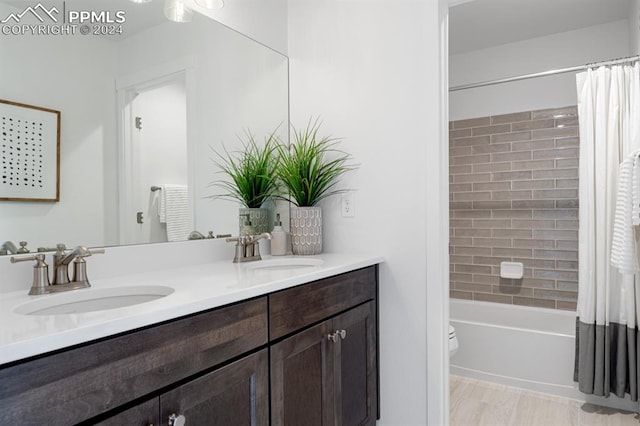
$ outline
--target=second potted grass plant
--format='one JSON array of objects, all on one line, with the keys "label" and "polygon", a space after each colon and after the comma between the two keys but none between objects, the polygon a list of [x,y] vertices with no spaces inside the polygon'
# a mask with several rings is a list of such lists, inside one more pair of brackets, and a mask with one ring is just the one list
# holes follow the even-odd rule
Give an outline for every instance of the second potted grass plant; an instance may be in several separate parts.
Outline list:
[{"label": "second potted grass plant", "polygon": [[310,120],[305,128],[299,129],[293,128],[293,142],[289,145],[278,144],[278,161],[277,174],[280,181],[289,196],[289,200],[292,204],[290,211],[290,228],[293,254],[302,255],[313,255],[322,253],[322,212],[318,202],[327,197],[345,191],[336,188],[340,177],[346,172],[355,168],[349,164],[350,156],[335,148],[340,139],[318,135],[320,123],[317,119],[314,121]]}]

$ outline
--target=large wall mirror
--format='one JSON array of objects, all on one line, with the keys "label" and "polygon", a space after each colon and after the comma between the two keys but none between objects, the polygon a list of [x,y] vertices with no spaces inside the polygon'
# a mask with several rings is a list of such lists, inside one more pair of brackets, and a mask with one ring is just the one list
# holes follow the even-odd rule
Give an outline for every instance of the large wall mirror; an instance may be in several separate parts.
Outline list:
[{"label": "large wall mirror", "polygon": [[[248,130],[260,140],[279,126],[279,136],[286,140],[288,117],[288,61],[287,57],[195,11],[189,23],[178,23],[168,20],[163,13],[164,0],[138,4],[128,0],[105,0],[27,1],[0,1],[0,59],[0,99],[61,111],[60,156],[60,201],[53,202],[0,201],[0,243],[27,241],[30,251],[58,244],[102,246],[170,241],[158,204],[163,190],[152,191],[151,187],[182,188],[187,210],[186,226],[205,235],[237,233],[238,205],[225,200],[209,198],[218,192],[211,184],[222,177],[215,163],[215,150],[240,148],[240,137]],[[127,18],[121,23],[75,22],[75,29],[57,30],[69,23],[69,11],[108,12],[102,19],[115,21],[119,10]],[[26,24],[44,29],[33,31]]]}]

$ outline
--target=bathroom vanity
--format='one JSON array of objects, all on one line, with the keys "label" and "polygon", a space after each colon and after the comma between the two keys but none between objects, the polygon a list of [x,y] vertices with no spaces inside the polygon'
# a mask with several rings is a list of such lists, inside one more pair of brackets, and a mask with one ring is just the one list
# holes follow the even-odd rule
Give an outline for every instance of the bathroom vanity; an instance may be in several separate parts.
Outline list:
[{"label": "bathroom vanity", "polygon": [[[146,279],[155,283],[169,282],[179,275],[190,277],[189,282],[161,300],[99,313],[48,315],[26,319],[45,327],[52,327],[63,341],[83,340],[57,349],[45,331],[27,332],[28,337],[0,346],[5,362],[0,367],[0,418],[3,424],[44,425],[98,424],[103,425],[202,425],[213,424],[236,425],[300,424],[347,425],[374,424],[378,415],[378,264],[382,259],[321,255],[322,265],[303,268],[267,268],[218,262],[212,265],[164,271],[127,278],[141,284]],[[23,353],[34,352],[39,343],[42,351],[23,358],[5,361],[13,345]],[[207,273],[213,268],[219,271],[213,275]],[[114,278],[101,284],[119,281]]]}]

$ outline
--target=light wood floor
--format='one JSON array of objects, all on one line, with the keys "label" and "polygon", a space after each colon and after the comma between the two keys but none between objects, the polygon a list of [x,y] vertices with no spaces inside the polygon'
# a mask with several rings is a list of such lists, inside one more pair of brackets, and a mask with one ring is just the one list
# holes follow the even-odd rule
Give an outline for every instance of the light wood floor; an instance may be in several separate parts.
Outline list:
[{"label": "light wood floor", "polygon": [[640,414],[620,411],[581,402],[574,400],[503,385],[452,375],[450,375],[450,426],[628,426],[640,426]]}]

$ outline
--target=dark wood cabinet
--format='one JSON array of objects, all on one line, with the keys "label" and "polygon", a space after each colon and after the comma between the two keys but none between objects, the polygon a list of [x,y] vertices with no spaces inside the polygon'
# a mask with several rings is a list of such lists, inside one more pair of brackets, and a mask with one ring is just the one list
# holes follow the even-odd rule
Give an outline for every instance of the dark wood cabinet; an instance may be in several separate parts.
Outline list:
[{"label": "dark wood cabinet", "polygon": [[331,321],[326,321],[313,327],[288,338],[271,347],[271,367],[272,425],[304,425],[308,426],[321,425],[331,426],[335,425],[334,412],[334,389],[333,382],[334,378],[335,354],[333,342],[328,341],[328,336],[334,332]]},{"label": "dark wood cabinet", "polygon": [[90,423],[96,426],[121,426],[125,425],[130,426],[156,426],[160,424],[159,409],[159,400],[157,397],[136,405],[104,420]]},{"label": "dark wood cabinet", "polygon": [[378,417],[377,356],[377,324],[375,302],[369,302],[336,317],[333,321],[335,330],[346,330],[345,338],[341,339],[337,347],[339,363],[339,373],[337,373],[336,388],[340,390],[336,397],[336,411],[339,415],[342,426],[361,425],[373,425]]},{"label": "dark wood cabinet", "polygon": [[[276,330],[294,325],[303,329],[271,345],[271,387],[272,425],[285,425],[353,426],[360,425],[374,425],[378,416],[377,351],[377,315],[375,279],[362,286],[375,271],[371,268],[351,273],[350,280],[343,280],[336,283],[318,282],[307,291],[287,290],[277,295],[282,303],[275,305],[270,299],[270,308],[277,311],[282,306],[300,316],[295,319],[284,314],[280,315],[286,327],[276,324]],[[328,308],[329,316],[323,322],[315,323],[319,316],[304,309],[317,310],[314,293],[324,293],[328,287],[341,295],[340,306],[347,311],[333,315],[334,310]],[[297,303],[301,293],[310,303],[305,305]],[[273,319],[270,326],[273,332],[274,326]],[[299,318],[309,318],[306,322]],[[323,308],[321,300],[318,305]],[[306,328],[307,323],[313,324]]]},{"label": "dark wood cabinet", "polygon": [[0,424],[34,425],[169,426],[171,414],[184,416],[189,425],[343,425],[373,425],[378,416],[377,317],[378,265],[312,282],[235,304],[218,308],[27,360],[0,366]]},{"label": "dark wood cabinet", "polygon": [[266,426],[269,422],[269,391],[268,382],[269,378],[268,349],[264,349],[257,353],[251,355],[213,372],[176,388],[160,396],[161,425],[169,426],[168,419],[172,414],[183,415],[188,425],[239,425]]},{"label": "dark wood cabinet", "polygon": [[87,422],[99,426],[159,426],[171,426],[171,416],[183,416],[188,425],[240,425],[265,426],[269,424],[269,366],[267,348],[255,353],[196,379],[188,382],[169,391],[99,422]]},{"label": "dark wood cabinet", "polygon": [[119,409],[135,400],[149,397],[163,389],[188,378],[196,376],[245,353],[267,344],[267,296],[178,319],[174,321],[76,347],[49,355],[0,368],[0,424],[9,424],[42,426],[71,425],[97,418],[110,411]]},{"label": "dark wood cabinet", "polygon": [[273,293],[269,295],[269,339],[273,341],[315,323],[323,320],[365,302],[376,298],[377,286],[377,266],[372,266],[305,284]]}]

